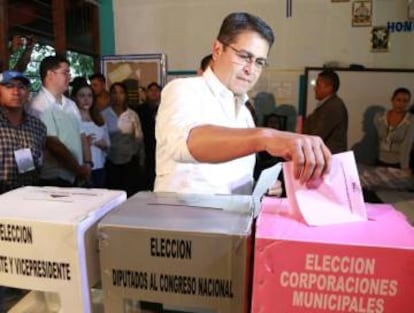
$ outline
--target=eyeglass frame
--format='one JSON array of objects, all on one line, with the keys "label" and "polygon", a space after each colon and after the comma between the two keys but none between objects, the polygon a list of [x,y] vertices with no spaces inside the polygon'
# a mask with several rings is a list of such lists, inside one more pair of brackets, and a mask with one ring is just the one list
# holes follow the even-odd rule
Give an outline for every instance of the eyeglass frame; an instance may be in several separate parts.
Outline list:
[{"label": "eyeglass frame", "polygon": [[71,71],[65,71],[61,72],[57,70],[52,70],[52,72],[57,73],[63,75],[67,77],[71,77],[73,75],[69,72]]},{"label": "eyeglass frame", "polygon": [[231,48],[235,53],[236,55],[243,63],[245,65],[250,64],[248,65],[254,64],[255,68],[261,70],[269,66],[267,59],[263,58],[256,58],[252,53],[242,49],[238,49],[231,45],[220,41],[223,46]]}]

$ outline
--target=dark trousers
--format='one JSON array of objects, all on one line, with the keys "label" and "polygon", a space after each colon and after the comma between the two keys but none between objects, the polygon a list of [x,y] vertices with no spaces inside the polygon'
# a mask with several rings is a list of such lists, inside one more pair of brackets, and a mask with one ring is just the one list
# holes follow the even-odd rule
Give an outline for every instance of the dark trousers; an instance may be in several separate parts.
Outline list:
[{"label": "dark trousers", "polygon": [[115,164],[109,160],[107,160],[105,165],[106,173],[106,187],[109,189],[113,189],[122,190],[126,191],[128,197],[143,189],[144,181],[144,177],[142,169],[141,169],[138,156],[134,156],[130,161],[124,164]]},{"label": "dark trousers", "polygon": [[91,175],[92,187],[95,188],[103,188],[105,187],[106,179],[106,172],[105,168],[100,168],[102,169],[98,169],[92,170]]}]

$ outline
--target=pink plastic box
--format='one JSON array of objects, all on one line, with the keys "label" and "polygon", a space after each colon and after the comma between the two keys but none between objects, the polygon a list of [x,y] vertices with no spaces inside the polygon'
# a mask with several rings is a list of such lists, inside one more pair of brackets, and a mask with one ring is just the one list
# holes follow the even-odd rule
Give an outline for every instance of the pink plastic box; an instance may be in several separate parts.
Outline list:
[{"label": "pink plastic box", "polygon": [[382,205],[367,204],[368,221],[318,227],[311,227],[288,216],[287,199],[265,198],[262,203],[262,210],[257,220],[255,250],[252,307],[252,313],[350,312],[369,313],[410,313],[414,312],[414,229],[409,224],[404,216],[389,205]]}]

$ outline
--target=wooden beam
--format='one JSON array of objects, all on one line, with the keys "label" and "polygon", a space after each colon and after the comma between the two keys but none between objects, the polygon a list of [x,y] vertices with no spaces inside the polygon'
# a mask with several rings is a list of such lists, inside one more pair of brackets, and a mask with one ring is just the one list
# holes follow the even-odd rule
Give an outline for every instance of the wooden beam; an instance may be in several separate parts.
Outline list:
[{"label": "wooden beam", "polygon": [[100,35],[99,24],[100,26],[99,19],[99,11],[100,7],[98,6],[93,5],[92,8],[92,17],[90,27],[92,35],[94,54],[94,68],[95,72],[100,72]]},{"label": "wooden beam", "polygon": [[66,42],[67,42],[66,37],[66,0],[52,0],[52,15],[53,25],[54,43],[54,47],[57,54],[67,55],[66,54],[67,47]]},{"label": "wooden beam", "polygon": [[8,42],[8,0],[0,0],[0,72],[2,72],[6,69],[8,68],[9,59]]}]

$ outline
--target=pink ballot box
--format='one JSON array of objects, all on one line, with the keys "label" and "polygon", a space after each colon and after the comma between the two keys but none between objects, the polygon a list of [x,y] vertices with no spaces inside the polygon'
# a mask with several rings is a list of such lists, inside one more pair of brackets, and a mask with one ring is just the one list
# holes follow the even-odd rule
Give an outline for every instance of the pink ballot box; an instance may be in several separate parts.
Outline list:
[{"label": "pink ballot box", "polygon": [[392,206],[384,204],[378,205],[366,204],[368,220],[358,222],[317,227],[311,227],[288,216],[289,209],[286,199],[264,198],[261,212],[257,220],[254,263],[252,313],[350,312],[371,313],[369,312],[414,313],[414,230],[407,222],[405,216],[395,210]]}]

